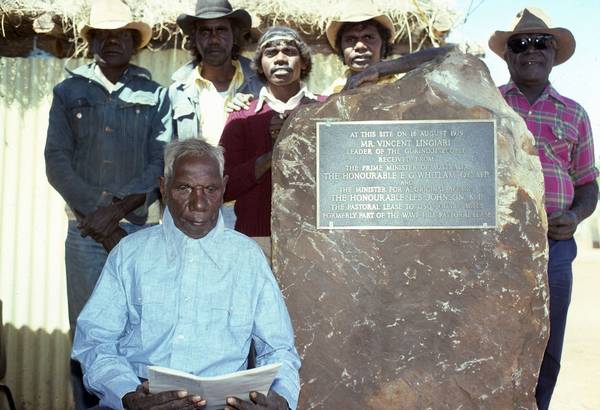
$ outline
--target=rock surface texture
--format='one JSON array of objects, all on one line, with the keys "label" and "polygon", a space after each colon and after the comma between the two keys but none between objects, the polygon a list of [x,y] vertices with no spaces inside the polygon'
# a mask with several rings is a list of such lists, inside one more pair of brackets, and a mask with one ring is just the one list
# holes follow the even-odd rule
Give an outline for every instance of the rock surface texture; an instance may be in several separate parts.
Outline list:
[{"label": "rock surface texture", "polygon": [[[303,108],[288,121],[275,148],[273,160],[273,268],[285,295],[296,333],[297,347],[303,361],[301,370],[302,386],[299,409],[534,409],[536,378],[548,334],[546,276],[547,251],[546,220],[543,203],[543,180],[532,137],[522,120],[505,104],[480,60],[456,52],[413,71],[394,84],[369,86],[331,97],[328,101]],[[316,230],[316,122],[325,121],[490,119],[497,120],[498,225],[496,229],[433,230]]]}]

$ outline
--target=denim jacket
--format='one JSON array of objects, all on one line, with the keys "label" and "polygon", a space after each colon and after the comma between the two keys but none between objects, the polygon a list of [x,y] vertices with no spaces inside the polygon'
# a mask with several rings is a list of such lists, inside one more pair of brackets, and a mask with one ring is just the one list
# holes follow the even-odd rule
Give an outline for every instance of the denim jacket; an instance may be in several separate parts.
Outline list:
[{"label": "denim jacket", "polygon": [[165,143],[171,139],[172,129],[169,117],[169,106],[167,90],[152,80],[149,71],[131,64],[120,79],[116,89],[111,94],[103,87],[94,71],[95,62],[69,71],[70,77],[58,84],[54,89],[45,149],[46,171],[49,182],[61,195],[71,209],[85,215],[94,211],[100,206],[107,206],[116,198],[122,198],[132,194],[146,193],[146,203],[125,217],[134,224],[143,224],[147,219],[148,206],[158,198],[157,179],[163,172],[163,151]]},{"label": "denim jacket", "polygon": [[[198,63],[193,61],[180,68],[173,74],[172,79],[174,82],[169,88],[169,98],[172,105],[173,137],[178,139],[201,138],[202,134],[200,126],[201,108],[198,103],[198,89],[194,83],[194,71]],[[251,94],[256,98],[265,82],[250,68],[250,60],[244,57],[240,57],[239,60],[244,76],[244,84],[235,92]]]}]

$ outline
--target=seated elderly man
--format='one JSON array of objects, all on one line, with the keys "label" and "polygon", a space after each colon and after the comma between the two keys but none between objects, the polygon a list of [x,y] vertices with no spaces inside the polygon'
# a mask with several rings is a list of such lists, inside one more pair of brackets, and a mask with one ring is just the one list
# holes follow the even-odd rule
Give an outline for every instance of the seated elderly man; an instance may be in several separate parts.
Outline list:
[{"label": "seated elderly man", "polygon": [[279,288],[262,252],[256,243],[244,235],[225,227],[219,211],[227,181],[223,176],[224,162],[222,149],[196,139],[172,142],[166,149],[164,178],[160,177],[160,190],[167,204],[162,224],[124,238],[110,254],[94,292],[78,319],[72,356],[82,364],[86,388],[101,398],[101,405],[116,409],[177,408],[203,408],[207,403],[201,397],[180,391],[150,394],[147,382],[141,383],[150,365],[164,366],[204,376],[212,376],[247,369],[250,345],[254,340],[257,366],[273,363],[283,363],[267,396],[252,392],[249,401],[231,397],[227,399],[227,409],[295,409],[299,392],[299,357],[295,349],[292,325]]},{"label": "seated elderly man", "polygon": [[373,82],[384,83],[393,82],[400,78],[405,73],[424,63],[444,54],[451,50],[452,46],[427,49],[391,60],[383,61],[391,54],[391,46],[395,33],[393,23],[389,16],[378,13],[370,2],[361,1],[353,3],[351,7],[347,7],[339,18],[330,20],[326,28],[326,35],[330,45],[343,62],[347,69],[343,75],[334,81],[324,94],[328,95],[340,92],[344,89],[349,89],[357,87],[364,83]]}]

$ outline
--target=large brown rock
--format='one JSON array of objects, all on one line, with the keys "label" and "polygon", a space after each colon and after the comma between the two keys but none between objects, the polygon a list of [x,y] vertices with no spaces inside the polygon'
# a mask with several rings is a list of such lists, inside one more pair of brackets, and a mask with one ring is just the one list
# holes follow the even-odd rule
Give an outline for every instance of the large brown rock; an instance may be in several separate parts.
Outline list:
[{"label": "large brown rock", "polygon": [[[374,85],[335,96],[322,104],[304,108],[288,121],[274,152],[273,181],[273,264],[294,323],[298,350],[302,357],[300,409],[360,409],[491,408],[498,409],[535,408],[534,388],[548,332],[546,278],[547,248],[542,175],[532,138],[521,119],[503,102],[482,62],[472,57],[454,54],[416,70],[392,85]],[[316,230],[316,147],[315,124],[319,121],[463,119],[491,119],[497,119],[498,221],[497,229],[441,230]]]}]

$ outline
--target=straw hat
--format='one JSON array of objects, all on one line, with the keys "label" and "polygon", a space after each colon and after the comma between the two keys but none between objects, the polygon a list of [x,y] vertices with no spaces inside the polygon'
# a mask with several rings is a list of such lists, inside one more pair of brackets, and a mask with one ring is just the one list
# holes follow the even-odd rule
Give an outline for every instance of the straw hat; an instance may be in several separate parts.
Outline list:
[{"label": "straw hat", "polygon": [[89,20],[80,30],[80,34],[89,42],[89,31],[93,29],[115,30],[118,29],[130,29],[138,31],[140,35],[140,43],[138,47],[140,49],[149,43],[152,33],[150,26],[146,23],[133,21],[129,7],[119,0],[97,0],[92,3]]},{"label": "straw hat", "polygon": [[375,20],[388,30],[390,31],[390,43],[394,37],[395,31],[392,20],[387,15],[379,14],[371,2],[367,1],[353,3],[346,8],[338,19],[333,19],[327,24],[326,31],[326,36],[329,43],[333,49],[337,51],[336,45],[335,45],[337,34],[344,23],[355,23],[364,22],[370,20]]},{"label": "straw hat", "polygon": [[252,24],[252,19],[249,13],[243,9],[234,10],[228,0],[198,0],[196,4],[195,15],[181,14],[177,19],[177,23],[182,30],[187,35],[191,35],[194,29],[194,23],[199,20],[206,20],[223,18],[227,18],[233,20],[235,25],[239,28],[242,36],[249,32]]},{"label": "straw hat", "polygon": [[504,60],[507,47],[507,40],[515,34],[524,33],[535,34],[533,33],[549,34],[553,36],[556,41],[557,45],[555,60],[554,65],[558,65],[566,61],[573,55],[576,45],[575,39],[570,31],[564,28],[550,28],[551,24],[549,18],[540,8],[529,7],[522,10],[517,14],[508,31],[496,31],[490,38],[488,44],[490,49]]}]

